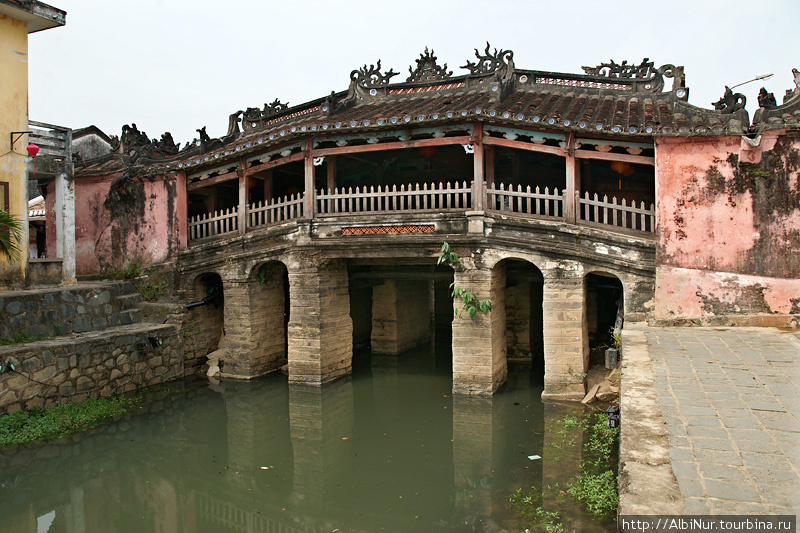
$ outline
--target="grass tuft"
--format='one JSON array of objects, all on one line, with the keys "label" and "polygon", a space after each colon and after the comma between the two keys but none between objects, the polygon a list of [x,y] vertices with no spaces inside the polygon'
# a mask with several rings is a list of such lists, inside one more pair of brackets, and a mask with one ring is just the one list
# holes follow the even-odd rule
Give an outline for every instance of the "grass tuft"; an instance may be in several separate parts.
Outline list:
[{"label": "grass tuft", "polygon": [[63,438],[74,433],[87,430],[97,426],[108,420],[123,414],[141,401],[139,397],[131,398],[116,396],[118,397],[89,399],[44,409],[34,408],[0,416],[0,447],[14,446]]}]

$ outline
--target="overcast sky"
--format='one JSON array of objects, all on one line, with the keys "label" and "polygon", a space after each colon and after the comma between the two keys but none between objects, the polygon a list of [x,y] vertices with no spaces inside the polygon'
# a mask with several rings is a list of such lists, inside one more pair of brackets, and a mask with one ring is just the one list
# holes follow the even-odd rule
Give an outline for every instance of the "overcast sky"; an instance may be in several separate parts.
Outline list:
[{"label": "overcast sky", "polygon": [[757,109],[757,90],[764,84],[780,103],[786,89],[793,88],[791,67],[800,68],[800,3],[796,0],[725,1],[493,0],[326,1],[211,0],[52,0],[54,6],[67,11],[66,26],[32,34],[29,43],[30,119],[77,128],[94,124],[110,135],[119,135],[123,124],[135,123],[153,139],[168,130],[181,144],[198,136],[195,130],[206,125],[212,138],[226,134],[229,114],[248,107],[261,107],[277,98],[295,105],[348,88],[350,70],[381,60],[384,71],[391,68],[401,73],[393,81],[404,81],[413,62],[428,45],[456,76],[467,72],[459,67],[474,58],[474,48],[483,49],[487,40],[495,47],[513,50],[517,68],[582,74],[581,65],[595,66],[610,59],[638,64],[646,56],[658,66],[670,63],[684,66],[691,104],[707,108],[723,94],[724,88],[772,71],[772,79],[737,88],[747,96],[750,115]]}]

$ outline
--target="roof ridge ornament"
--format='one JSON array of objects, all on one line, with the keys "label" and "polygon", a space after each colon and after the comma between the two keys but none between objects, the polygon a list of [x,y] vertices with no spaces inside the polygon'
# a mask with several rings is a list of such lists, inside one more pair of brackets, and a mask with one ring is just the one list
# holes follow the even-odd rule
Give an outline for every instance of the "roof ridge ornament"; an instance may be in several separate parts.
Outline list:
[{"label": "roof ridge ornament", "polygon": [[385,86],[390,83],[390,78],[399,74],[391,69],[384,74],[380,72],[381,68],[381,60],[379,59],[376,65],[369,65],[369,69],[366,64],[359,69],[352,71],[350,75],[351,81],[363,88],[373,88]]},{"label": "roof ridge ornament", "polygon": [[730,114],[745,108],[746,102],[746,97],[740,93],[733,93],[731,89],[727,86],[725,86],[725,93],[721,99],[712,103],[715,109],[723,114]]},{"label": "roof ridge ornament", "polygon": [[610,63],[602,63],[596,67],[581,66],[584,71],[588,75],[612,78],[624,78],[645,79],[653,76],[656,72],[654,68],[654,62],[650,61],[646,56],[639,65],[628,64],[626,59],[620,65],[611,58]]},{"label": "roof ridge ornament", "polygon": [[499,71],[505,73],[514,70],[513,55],[513,51],[509,50],[504,50],[495,48],[494,53],[490,53],[490,44],[487,40],[483,56],[478,51],[476,47],[475,54],[478,61],[474,63],[468,60],[466,65],[459,67],[469,70],[471,75],[482,75],[491,74]]},{"label": "roof ridge ornament", "polygon": [[406,79],[406,82],[419,82],[444,80],[450,78],[454,72],[447,70],[447,63],[439,67],[433,48],[429,51],[426,45],[424,54],[420,54],[420,58],[416,59],[417,67],[413,72],[409,65],[410,76]]}]

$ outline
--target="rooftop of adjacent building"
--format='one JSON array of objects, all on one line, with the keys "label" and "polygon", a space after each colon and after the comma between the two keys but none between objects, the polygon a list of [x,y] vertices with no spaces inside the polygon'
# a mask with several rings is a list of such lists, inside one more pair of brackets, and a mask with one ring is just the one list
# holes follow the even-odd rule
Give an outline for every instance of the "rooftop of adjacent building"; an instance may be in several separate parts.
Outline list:
[{"label": "rooftop of adjacent building", "polygon": [[36,0],[0,0],[0,14],[7,15],[18,20],[22,20],[28,22],[28,33],[32,33],[48,29],[65,25],[66,21],[66,12],[57,8]]}]

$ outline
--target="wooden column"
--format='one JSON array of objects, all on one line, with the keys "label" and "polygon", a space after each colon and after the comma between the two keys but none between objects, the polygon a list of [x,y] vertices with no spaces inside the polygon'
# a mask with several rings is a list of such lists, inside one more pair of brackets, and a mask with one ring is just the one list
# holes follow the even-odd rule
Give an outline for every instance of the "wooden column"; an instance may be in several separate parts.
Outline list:
[{"label": "wooden column", "polygon": [[311,152],[313,144],[310,138],[306,143],[304,154],[304,175],[305,179],[304,194],[303,209],[304,217],[310,219],[314,219],[315,203],[315,173],[312,154]]},{"label": "wooden column", "polygon": [[264,177],[263,188],[264,198],[265,204],[269,203],[272,199],[273,191],[273,169],[269,169],[265,171]]},{"label": "wooden column", "polygon": [[238,208],[238,234],[243,236],[246,231],[247,209],[247,188],[246,163],[245,158],[240,158],[237,169],[239,197]]},{"label": "wooden column", "polygon": [[333,191],[336,187],[336,155],[327,156],[327,182],[326,184],[328,191]]},{"label": "wooden column", "polygon": [[579,170],[574,152],[574,137],[571,133],[567,138],[566,153],[566,182],[564,206],[564,213],[565,221],[569,223],[576,223],[576,192],[580,192],[579,174]]},{"label": "wooden column", "polygon": [[485,158],[485,179],[487,186],[493,186],[495,183],[495,147],[490,145],[486,147]]},{"label": "wooden column", "polygon": [[473,124],[473,134],[471,139],[473,146],[473,172],[472,195],[473,199],[471,208],[475,211],[482,211],[484,208],[483,187],[484,179],[484,148],[482,138],[482,123],[478,122]]},{"label": "wooden column", "polygon": [[178,171],[176,181],[176,209],[178,233],[178,237],[179,249],[185,249],[188,245],[188,195],[186,173],[185,171]]}]

